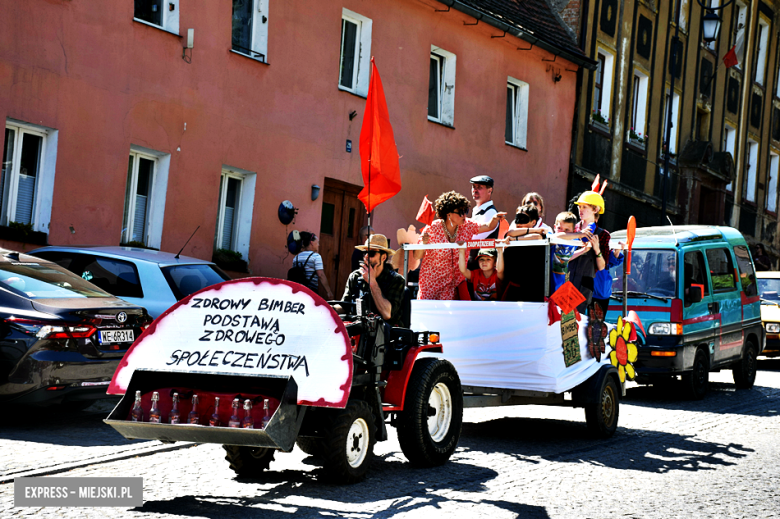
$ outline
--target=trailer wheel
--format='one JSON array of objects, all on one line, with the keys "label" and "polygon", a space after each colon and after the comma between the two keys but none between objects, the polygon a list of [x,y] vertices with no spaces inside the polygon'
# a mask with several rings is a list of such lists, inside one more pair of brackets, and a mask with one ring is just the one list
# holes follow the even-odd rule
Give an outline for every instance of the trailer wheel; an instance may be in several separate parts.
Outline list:
[{"label": "trailer wheel", "polygon": [[226,459],[230,464],[230,468],[240,477],[258,477],[269,468],[270,463],[274,459],[275,449],[266,448],[228,445],[222,445],[226,452]]},{"label": "trailer wheel", "polygon": [[605,376],[599,394],[598,401],[585,406],[586,423],[589,430],[593,435],[599,438],[608,438],[612,436],[617,428],[619,412],[619,396],[617,384],[612,376]]},{"label": "trailer wheel", "polygon": [[461,431],[463,411],[463,399],[460,381],[456,371],[452,364],[445,360],[430,358],[425,358],[415,363],[408,385],[404,401],[404,410],[399,414],[398,437],[401,449],[412,465],[427,467],[436,466],[445,463],[456,449]]},{"label": "trailer wheel", "polygon": [[745,350],[742,359],[733,364],[732,369],[733,378],[737,389],[751,389],[755,382],[757,367],[757,349],[751,340],[747,340],[745,346]]},{"label": "trailer wheel", "polygon": [[325,431],[321,452],[325,471],[337,481],[345,483],[354,483],[362,480],[365,476],[372,458],[376,432],[375,418],[371,408],[367,402],[359,400],[353,400],[348,403],[345,409],[334,411],[329,424]]},{"label": "trailer wheel", "polygon": [[317,457],[321,457],[324,447],[321,439],[317,438],[300,437],[296,440],[296,444],[300,450],[309,455]]}]

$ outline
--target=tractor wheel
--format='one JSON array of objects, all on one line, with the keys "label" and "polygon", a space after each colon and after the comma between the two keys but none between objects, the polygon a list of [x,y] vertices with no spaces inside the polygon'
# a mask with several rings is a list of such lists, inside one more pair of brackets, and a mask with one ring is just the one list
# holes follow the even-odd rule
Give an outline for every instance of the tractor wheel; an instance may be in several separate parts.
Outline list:
[{"label": "tractor wheel", "polygon": [[296,440],[296,444],[300,450],[309,455],[317,457],[321,457],[323,450],[323,443],[321,439],[317,438],[300,437]]},{"label": "tractor wheel", "polygon": [[354,483],[364,479],[373,456],[373,450],[376,432],[375,418],[371,408],[367,402],[359,400],[353,400],[348,403],[345,409],[334,411],[329,424],[325,431],[321,452],[325,471],[338,482],[345,483]]},{"label": "tractor wheel", "polygon": [[404,401],[404,410],[399,414],[398,437],[401,449],[412,465],[424,467],[436,466],[445,463],[456,449],[461,432],[463,412],[463,399],[460,381],[456,371],[452,364],[445,360],[430,358],[425,358],[415,363],[408,385]]},{"label": "tractor wheel", "polygon": [[742,359],[732,365],[732,373],[735,384],[738,389],[751,389],[755,382],[757,367],[757,348],[749,339],[745,344],[745,350]]},{"label": "tractor wheel", "polygon": [[704,398],[708,390],[709,370],[709,363],[705,350],[698,348],[695,354],[692,370],[683,374],[682,379],[688,394],[692,399],[699,400]]},{"label": "tractor wheel", "polygon": [[274,459],[275,449],[256,447],[222,445],[226,452],[226,459],[230,464],[230,468],[240,477],[259,477],[264,471],[268,469],[271,462]]},{"label": "tractor wheel", "polygon": [[612,376],[606,376],[602,383],[597,402],[585,405],[586,424],[589,430],[592,435],[598,438],[608,438],[613,435],[617,428],[619,412],[619,394],[617,384]]}]

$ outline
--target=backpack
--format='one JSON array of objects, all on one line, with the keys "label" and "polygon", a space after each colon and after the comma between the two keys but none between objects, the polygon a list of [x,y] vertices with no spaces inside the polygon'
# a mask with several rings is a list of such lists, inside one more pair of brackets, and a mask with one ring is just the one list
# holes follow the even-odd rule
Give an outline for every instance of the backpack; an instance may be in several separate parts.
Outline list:
[{"label": "backpack", "polygon": [[287,279],[305,286],[310,289],[314,290],[311,284],[311,280],[316,273],[316,271],[309,276],[306,275],[305,267],[314,254],[310,254],[305,261],[303,265],[295,265],[288,270]]}]

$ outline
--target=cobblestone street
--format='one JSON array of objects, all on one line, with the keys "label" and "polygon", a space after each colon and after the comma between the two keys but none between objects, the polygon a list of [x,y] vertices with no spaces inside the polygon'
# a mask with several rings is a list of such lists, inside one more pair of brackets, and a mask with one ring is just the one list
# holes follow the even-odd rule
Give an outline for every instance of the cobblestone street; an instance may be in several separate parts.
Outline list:
[{"label": "cobblestone street", "polygon": [[[376,445],[377,457],[365,482],[350,486],[334,486],[325,481],[315,461],[296,448],[291,454],[279,453],[263,480],[239,480],[233,477],[219,445],[166,445],[156,442],[126,440],[102,422],[113,404],[103,400],[86,411],[49,420],[32,416],[0,426],[0,509],[3,517],[245,517],[428,517],[442,516],[507,518],[636,517],[659,518],[686,517],[780,517],[780,445],[780,360],[761,360],[754,390],[735,391],[729,371],[711,374],[711,391],[703,401],[693,402],[678,397],[678,388],[658,389],[629,385],[627,397],[622,401],[619,431],[609,440],[588,440],[582,410],[531,406],[466,410],[459,448],[449,463],[429,471],[409,467],[390,428],[391,440]],[[106,508],[13,508],[13,477],[52,475],[72,477],[142,476],[144,480],[144,506],[136,509]]]}]

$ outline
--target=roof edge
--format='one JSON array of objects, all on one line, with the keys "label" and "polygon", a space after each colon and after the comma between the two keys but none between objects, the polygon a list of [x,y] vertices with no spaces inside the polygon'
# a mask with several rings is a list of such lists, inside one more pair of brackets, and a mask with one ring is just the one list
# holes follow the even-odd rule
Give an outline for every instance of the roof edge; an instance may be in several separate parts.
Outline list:
[{"label": "roof edge", "polygon": [[575,64],[594,71],[597,67],[597,62],[589,57],[583,55],[579,56],[565,49],[538,38],[514,26],[508,24],[490,15],[464,4],[458,0],[436,0],[441,3],[484,22],[500,30],[501,30],[550,52],[556,56],[560,56]]}]

